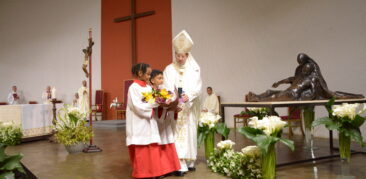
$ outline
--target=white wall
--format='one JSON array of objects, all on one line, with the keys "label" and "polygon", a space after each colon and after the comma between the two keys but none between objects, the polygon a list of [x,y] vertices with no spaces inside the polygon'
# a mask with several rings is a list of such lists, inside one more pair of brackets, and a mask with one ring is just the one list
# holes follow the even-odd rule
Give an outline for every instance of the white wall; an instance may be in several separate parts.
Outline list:
[{"label": "white wall", "polygon": [[7,95],[12,85],[17,85],[19,90],[23,91],[26,101],[32,100],[41,101],[41,95],[47,85],[55,86],[57,90],[57,97],[68,103],[72,101],[73,95],[81,85],[81,81],[86,79],[84,74],[81,68],[83,60],[83,54],[81,50],[87,46],[88,31],[89,27],[93,29],[93,38],[95,42],[93,49],[93,89],[100,89],[101,85],[100,45],[101,37],[101,0],[42,0],[0,0],[0,101],[6,101]]},{"label": "white wall", "polygon": [[[317,61],[327,82],[330,89],[356,93],[366,94],[366,10],[366,1],[358,0],[347,1],[343,0],[312,0],[304,1],[284,0],[280,1],[262,0],[255,1],[249,0],[184,0],[172,0],[172,8],[173,36],[183,29],[187,30],[191,35],[195,43],[192,53],[201,67],[204,86],[212,86],[221,97],[223,102],[240,102],[249,91],[260,93],[270,88],[273,82],[293,75],[297,64],[296,59],[297,53],[304,52]],[[233,126],[232,115],[242,109],[233,109],[226,110],[226,117],[229,126]],[[316,128],[316,136],[328,137],[328,131],[321,128]],[[318,106],[316,110],[317,117],[324,116],[326,111]],[[364,137],[366,137],[366,128],[364,124],[363,129]],[[285,85],[279,89],[285,89]]]}]

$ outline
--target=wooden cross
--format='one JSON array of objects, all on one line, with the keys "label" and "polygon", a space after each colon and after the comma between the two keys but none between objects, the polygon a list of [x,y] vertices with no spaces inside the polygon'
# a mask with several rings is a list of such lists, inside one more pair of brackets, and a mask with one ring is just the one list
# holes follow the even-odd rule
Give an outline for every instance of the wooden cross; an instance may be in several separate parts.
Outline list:
[{"label": "wooden cross", "polygon": [[147,16],[155,14],[155,11],[149,11],[141,13],[136,14],[135,1],[136,0],[131,0],[131,15],[129,16],[119,18],[115,18],[114,21],[116,23],[131,20],[131,47],[132,65],[134,65],[137,63],[136,54],[136,19],[138,18]]}]

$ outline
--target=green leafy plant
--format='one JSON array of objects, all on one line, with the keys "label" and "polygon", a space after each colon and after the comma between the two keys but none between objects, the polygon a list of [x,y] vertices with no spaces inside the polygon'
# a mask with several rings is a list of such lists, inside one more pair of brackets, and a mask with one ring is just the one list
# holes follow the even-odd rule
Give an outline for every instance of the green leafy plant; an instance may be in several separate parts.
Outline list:
[{"label": "green leafy plant", "polygon": [[93,135],[92,129],[89,127],[85,127],[86,121],[82,120],[85,118],[86,114],[81,113],[79,109],[68,105],[66,105],[58,111],[58,120],[55,125],[54,128],[56,131],[55,137],[58,142],[67,146],[73,145],[79,143],[79,142],[86,143],[90,140]]},{"label": "green leafy plant", "polygon": [[267,116],[260,120],[259,121],[258,117],[252,117],[248,124],[249,126],[238,129],[239,132],[244,135],[249,139],[255,142],[261,150],[262,154],[262,168],[263,178],[268,179],[276,178],[275,177],[276,156],[275,149],[275,144],[279,141],[288,146],[292,150],[294,150],[294,142],[288,139],[282,138],[282,129],[288,124],[283,121],[277,116]]},{"label": "green leafy plant", "polygon": [[15,125],[12,123],[11,122],[3,123],[0,122],[0,143],[2,143],[6,145],[16,145],[20,143],[23,135],[21,130],[19,126]]},{"label": "green leafy plant", "polygon": [[231,178],[238,179],[255,179],[262,178],[261,165],[261,159],[260,150],[255,146],[249,146],[242,149],[241,152],[235,152],[231,146],[235,144],[229,140],[225,140],[227,141],[222,141],[218,144],[213,153],[207,161],[209,167],[213,172],[218,173]]},{"label": "green leafy plant", "polygon": [[204,142],[207,136],[211,133],[218,133],[222,135],[225,139],[227,139],[230,132],[230,129],[223,123],[219,123],[219,119],[221,118],[219,115],[215,115],[211,113],[202,113],[199,121],[198,132],[198,139],[197,141],[199,146]]},{"label": "green leafy plant", "polygon": [[246,111],[243,111],[239,114],[242,115],[256,116],[260,119],[262,119],[264,117],[269,115],[269,110],[268,108],[252,107],[248,107]]},{"label": "green leafy plant", "polygon": [[17,171],[21,173],[26,174],[26,173],[20,162],[23,156],[22,154],[13,155],[9,155],[5,154],[5,151],[6,145],[2,143],[0,143],[0,178],[8,179],[12,179],[16,177],[15,176],[14,172]]},{"label": "green leafy plant", "polygon": [[350,144],[352,140],[356,142],[363,147],[364,145],[363,138],[361,133],[360,126],[364,123],[366,118],[360,115],[366,110],[366,106],[364,103],[364,109],[357,111],[357,108],[361,105],[357,104],[352,104],[344,103],[341,105],[334,105],[335,99],[331,98],[326,105],[326,108],[328,112],[328,117],[323,117],[315,120],[312,124],[312,126],[324,125],[327,129],[332,130],[337,130],[339,133],[339,138],[340,152],[341,158],[346,158],[349,162],[350,158]]}]

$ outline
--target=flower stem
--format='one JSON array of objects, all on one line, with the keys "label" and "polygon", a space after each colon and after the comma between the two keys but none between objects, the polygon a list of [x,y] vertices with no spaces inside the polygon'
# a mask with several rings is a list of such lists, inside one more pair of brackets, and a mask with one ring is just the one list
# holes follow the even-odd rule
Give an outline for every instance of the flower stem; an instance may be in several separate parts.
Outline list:
[{"label": "flower stem", "polygon": [[339,132],[339,152],[341,160],[347,160],[345,161],[350,162],[350,147],[351,141],[350,136],[347,136],[343,133],[345,132]]},{"label": "flower stem", "polygon": [[206,159],[209,159],[210,155],[214,152],[214,132],[210,131],[207,135],[204,142],[205,146],[205,155]]},{"label": "flower stem", "polygon": [[276,154],[275,143],[269,145],[269,148],[267,153],[262,155],[262,174],[264,179],[275,179],[276,177]]}]

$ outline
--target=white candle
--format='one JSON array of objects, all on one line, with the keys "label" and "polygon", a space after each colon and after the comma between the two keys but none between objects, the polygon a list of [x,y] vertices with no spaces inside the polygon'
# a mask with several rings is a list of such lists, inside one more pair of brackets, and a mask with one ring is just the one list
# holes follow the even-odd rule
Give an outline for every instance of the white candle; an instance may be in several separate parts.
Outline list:
[{"label": "white candle", "polygon": [[56,91],[55,87],[52,88],[51,97],[52,99],[56,99]]}]

